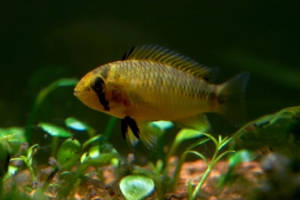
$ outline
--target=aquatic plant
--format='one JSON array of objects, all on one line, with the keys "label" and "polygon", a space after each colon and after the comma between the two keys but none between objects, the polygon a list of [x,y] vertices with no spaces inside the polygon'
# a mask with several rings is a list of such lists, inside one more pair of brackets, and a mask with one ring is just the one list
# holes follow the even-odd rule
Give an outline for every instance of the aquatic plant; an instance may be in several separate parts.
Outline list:
[{"label": "aquatic plant", "polygon": [[[101,132],[104,134],[98,134],[96,129],[74,117],[67,117],[63,126],[35,119],[36,113],[44,98],[53,90],[63,86],[75,85],[74,79],[60,79],[44,89],[38,96],[35,102],[28,125],[30,128],[35,127],[35,130],[26,128],[14,127],[0,129],[0,161],[4,164],[0,166],[0,196],[8,199],[17,198],[24,193],[31,194],[33,198],[44,199],[49,193],[57,197],[74,199],[79,187],[87,182],[108,192],[116,193],[114,186],[105,184],[103,170],[109,166],[114,174],[115,181],[125,199],[142,199],[150,195],[155,191],[155,195],[159,199],[165,198],[166,194],[174,192],[179,182],[180,172],[188,154],[195,155],[206,163],[206,169],[197,184],[193,185],[191,180],[187,181],[186,191],[189,199],[196,199],[200,193],[212,170],[217,163],[228,154],[232,154],[228,159],[228,171],[220,177],[217,186],[224,187],[235,182],[234,168],[241,163],[253,160],[257,154],[247,150],[249,149],[256,150],[262,148],[266,145],[278,151],[289,149],[288,152],[299,152],[299,139],[297,135],[299,131],[299,107],[286,108],[276,113],[264,116],[248,123],[230,137],[214,136],[204,132],[188,129],[181,129],[177,134],[173,142],[166,153],[163,140],[163,135],[168,129],[173,127],[173,123],[162,121],[149,123],[149,127],[154,127],[157,132],[158,138],[156,146],[152,149],[154,156],[149,161],[146,167],[135,165],[130,158],[126,159],[119,155],[116,149],[108,142],[117,118],[111,117],[106,127]],[[38,144],[28,145],[31,140],[31,131],[42,130],[51,137],[51,149],[48,167],[39,172],[36,157],[37,152],[44,148]],[[23,171],[29,170],[31,185],[26,185],[21,190],[13,178]],[[195,147],[205,144],[211,140],[215,146],[213,155],[210,159],[200,152],[196,151]],[[175,152],[182,143],[188,140],[197,140],[178,155]],[[85,141],[78,141],[74,136],[74,132],[87,134],[89,138]],[[283,139],[295,149],[281,148],[286,144],[280,144]],[[9,180],[13,180],[10,185],[6,184],[9,189],[4,191],[4,184]],[[169,161],[176,156],[179,157],[175,165]],[[235,152],[236,147],[248,149]],[[230,143],[231,149],[224,150]],[[170,174],[171,168],[175,170]],[[265,140],[266,137],[273,140]]]},{"label": "aquatic plant", "polygon": [[31,133],[36,119],[36,115],[39,108],[42,103],[47,96],[53,91],[60,87],[71,86],[75,86],[79,80],[75,79],[62,78],[52,83],[42,90],[39,93],[35,101],[31,110],[31,114],[28,120],[26,132],[25,136],[28,143],[32,142],[31,141]]},{"label": "aquatic plant", "polygon": [[132,199],[140,200],[146,197],[153,192],[154,188],[154,183],[152,179],[145,176],[140,176],[131,175],[124,177],[120,182],[120,188],[126,199]]},{"label": "aquatic plant", "polygon": [[204,155],[196,151],[191,150],[196,146],[201,145],[207,141],[208,140],[201,140],[197,142],[192,145],[187,149],[182,156],[184,160],[185,154],[191,153],[196,155],[200,158],[204,160],[207,165],[207,168],[205,172],[197,185],[194,190],[192,188],[191,181],[188,182],[188,190],[189,199],[194,200],[202,187],[210,172],[217,162],[227,154],[232,153],[236,152],[232,150],[228,150],[220,154],[219,153],[222,148],[230,142],[231,138],[226,137],[224,138],[221,136],[218,137],[218,140],[214,137],[212,135],[205,133],[201,133],[205,136],[211,140],[212,140],[216,147],[215,151],[212,158],[210,162],[208,160]]}]

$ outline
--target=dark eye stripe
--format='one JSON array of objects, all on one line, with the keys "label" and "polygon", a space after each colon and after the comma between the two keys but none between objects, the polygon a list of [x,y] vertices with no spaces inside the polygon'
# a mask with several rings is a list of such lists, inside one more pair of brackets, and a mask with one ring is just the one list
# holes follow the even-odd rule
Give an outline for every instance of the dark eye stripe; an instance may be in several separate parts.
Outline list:
[{"label": "dark eye stripe", "polygon": [[98,97],[99,101],[104,108],[105,111],[109,111],[110,109],[109,104],[110,103],[106,100],[104,91],[105,85],[104,81],[101,77],[97,77],[94,81],[94,82],[91,86],[91,87],[95,92]]},{"label": "dark eye stripe", "polygon": [[93,90],[97,93],[102,93],[103,91],[104,81],[101,77],[97,77],[94,81],[94,82],[91,87],[92,87]]},{"label": "dark eye stripe", "polygon": [[109,103],[105,98],[105,93],[103,92],[104,93],[97,94],[98,98],[99,98],[99,102],[101,103],[104,108],[105,111],[109,111],[110,110]]}]

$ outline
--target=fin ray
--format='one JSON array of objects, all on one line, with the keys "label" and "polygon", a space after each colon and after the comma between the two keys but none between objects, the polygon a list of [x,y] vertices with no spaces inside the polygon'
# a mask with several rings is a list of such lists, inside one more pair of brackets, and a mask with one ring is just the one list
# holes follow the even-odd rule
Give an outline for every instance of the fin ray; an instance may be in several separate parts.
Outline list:
[{"label": "fin ray", "polygon": [[157,127],[152,125],[151,122],[141,122],[137,121],[137,126],[138,126],[140,131],[139,136],[139,138],[137,138],[131,129],[128,129],[128,131],[126,135],[126,139],[130,146],[134,147],[139,141],[140,139],[144,145],[149,149],[154,149],[154,148],[157,143],[158,138],[158,134],[160,134],[161,130]]},{"label": "fin ray", "polygon": [[210,68],[203,65],[198,62],[191,59],[174,51],[172,51],[166,48],[154,45],[143,45],[141,46],[137,46],[133,48],[127,53],[123,56],[122,60],[147,60],[162,63],[194,75],[207,81],[211,81],[214,75],[216,75],[218,70],[215,68]]},{"label": "fin ray", "polygon": [[244,122],[245,118],[245,112],[244,108],[245,108],[244,102],[245,92],[246,87],[249,80],[249,73],[245,72],[242,72],[226,82],[220,85],[217,90],[217,95],[218,107],[217,112],[226,117],[230,122],[235,124],[239,124],[239,125]]},{"label": "fin ray", "polygon": [[127,115],[124,119],[123,124],[125,120],[125,122],[127,125],[127,130],[128,132],[128,127],[129,125],[130,129],[134,135],[137,139],[140,139],[140,131],[138,126],[135,120],[131,118],[128,116]]},{"label": "fin ray", "polygon": [[209,131],[211,128],[210,124],[205,114],[202,113],[194,116],[193,116],[182,119],[177,120],[172,122],[176,125],[183,128],[188,128],[196,130],[203,132]]}]

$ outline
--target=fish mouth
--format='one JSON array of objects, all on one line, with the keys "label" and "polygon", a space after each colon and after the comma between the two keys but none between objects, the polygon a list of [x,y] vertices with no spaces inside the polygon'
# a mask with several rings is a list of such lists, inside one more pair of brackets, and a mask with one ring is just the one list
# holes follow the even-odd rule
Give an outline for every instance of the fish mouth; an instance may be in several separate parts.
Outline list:
[{"label": "fish mouth", "polygon": [[78,90],[74,90],[73,95],[75,96],[79,96],[79,91]]}]

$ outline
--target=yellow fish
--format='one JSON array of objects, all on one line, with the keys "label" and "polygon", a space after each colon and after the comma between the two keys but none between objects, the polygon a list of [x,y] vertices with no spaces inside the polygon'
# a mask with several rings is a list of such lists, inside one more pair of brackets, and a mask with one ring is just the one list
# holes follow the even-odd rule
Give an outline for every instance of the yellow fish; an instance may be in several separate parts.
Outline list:
[{"label": "yellow fish", "polygon": [[133,47],[127,54],[126,52],[121,61],[117,61],[102,65],[86,74],[79,82],[75,88],[74,95],[87,106],[94,109],[122,119],[121,123],[122,135],[133,144],[139,139],[148,147],[152,147],[156,142],[156,136],[151,129],[149,122],[153,121],[164,120],[171,121],[177,125],[202,131],[207,131],[210,127],[209,123],[203,113],[208,112],[216,112],[225,115],[231,111],[236,112],[241,112],[244,91],[249,78],[249,74],[244,72],[236,76],[223,84],[217,85],[211,83],[211,79],[217,70],[214,68],[209,68],[189,58],[178,53],[159,46],[151,45],[142,45],[144,46]]}]

